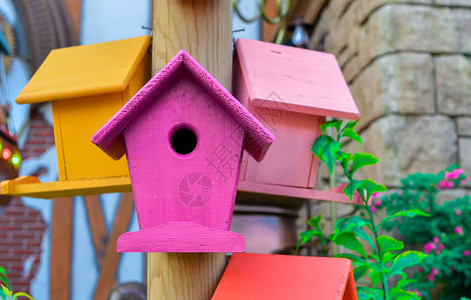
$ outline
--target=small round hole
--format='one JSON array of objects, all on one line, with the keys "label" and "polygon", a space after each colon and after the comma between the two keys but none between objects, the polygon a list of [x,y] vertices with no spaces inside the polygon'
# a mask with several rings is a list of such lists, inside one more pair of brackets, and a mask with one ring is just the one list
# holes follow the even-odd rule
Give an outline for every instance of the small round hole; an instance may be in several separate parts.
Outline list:
[{"label": "small round hole", "polygon": [[191,130],[187,128],[183,128],[176,130],[171,137],[171,145],[174,151],[179,154],[184,155],[190,154],[196,147],[197,143],[197,139],[195,133]]}]

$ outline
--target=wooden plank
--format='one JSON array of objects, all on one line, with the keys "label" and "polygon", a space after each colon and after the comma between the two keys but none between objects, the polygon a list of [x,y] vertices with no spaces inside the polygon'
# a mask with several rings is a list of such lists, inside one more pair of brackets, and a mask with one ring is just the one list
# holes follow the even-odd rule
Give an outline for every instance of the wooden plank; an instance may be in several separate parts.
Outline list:
[{"label": "wooden plank", "polygon": [[148,272],[154,276],[147,276],[148,296],[149,300],[160,299],[185,300],[183,299],[201,300],[210,300],[215,290],[215,286],[207,283],[218,283],[226,264],[224,253],[149,253],[148,258]]},{"label": "wooden plank", "polygon": [[41,183],[37,178],[30,176],[24,176],[12,180],[2,181],[1,184],[1,195],[24,196],[47,199],[53,199],[63,197],[69,197],[77,195],[91,195],[103,193],[122,192],[131,192],[132,190],[131,184],[129,176],[114,177],[96,178],[85,179],[81,180],[61,181]]},{"label": "wooden plank", "polygon": [[228,14],[232,12],[232,1],[228,0],[154,0],[153,41],[152,55],[153,59],[153,75],[171,60],[180,50],[184,49],[218,80],[227,90],[231,90],[232,40],[232,16]]},{"label": "wooden plank", "polygon": [[[275,38],[278,30],[278,25],[274,24],[271,24],[263,20],[262,21],[262,40],[268,42],[272,42],[274,36]],[[267,0],[264,7],[267,16],[271,18],[273,18],[277,15],[276,0]]]},{"label": "wooden plank", "polygon": [[73,198],[64,198],[60,199],[55,199],[53,203],[53,208],[51,226],[51,264],[50,268],[51,272],[50,281],[50,299],[63,300],[68,300],[70,295],[71,285],[71,261],[72,239],[73,202]]},{"label": "wooden plank", "polygon": [[116,281],[116,271],[118,267],[121,254],[117,252],[116,242],[120,235],[127,231],[129,226],[134,209],[133,210],[134,203],[132,193],[124,193],[121,197],[117,213],[115,216],[113,228],[110,237],[102,269],[96,285],[94,300],[104,300],[108,299],[109,293]]},{"label": "wooden plank", "polygon": [[72,22],[72,24],[75,36],[76,41],[80,41],[80,32],[81,18],[82,4],[82,0],[64,0],[65,5],[66,4],[69,15]]},{"label": "wooden plank", "polygon": [[[227,90],[231,91],[232,63],[232,0],[153,0],[153,22],[152,73],[154,74],[164,66],[180,49],[184,49],[218,80]],[[147,257],[147,264],[148,300],[167,299],[179,299],[206,300],[210,298],[217,285],[225,266],[225,253],[149,253]]]},{"label": "wooden plank", "polygon": [[338,202],[342,203],[360,205],[364,204],[361,199],[356,193],[353,197],[353,201],[350,201],[346,195],[341,192],[344,187],[332,189],[331,191],[324,191],[312,189],[299,188],[287,186],[274,185],[244,181],[245,182],[239,182],[238,189],[239,192],[243,192],[263,194],[274,195],[312,200],[318,200]]},{"label": "wooden plank", "polygon": [[106,250],[109,243],[108,233],[105,222],[101,203],[98,195],[87,195],[89,196],[84,196],[84,200],[87,212],[87,215],[94,245],[97,262],[99,268],[101,271],[104,263]]}]

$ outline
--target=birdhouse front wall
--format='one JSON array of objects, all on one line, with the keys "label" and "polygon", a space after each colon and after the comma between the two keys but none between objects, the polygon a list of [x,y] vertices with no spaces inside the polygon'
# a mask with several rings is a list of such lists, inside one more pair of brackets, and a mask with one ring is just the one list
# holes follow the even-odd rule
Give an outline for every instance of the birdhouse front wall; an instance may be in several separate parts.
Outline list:
[{"label": "birdhouse front wall", "polygon": [[[251,103],[248,88],[252,88],[244,77],[238,58],[234,59],[233,94],[262,124],[274,134],[276,138],[265,158],[262,162],[257,162],[245,152],[241,168],[240,181],[307,188],[311,188],[315,186],[318,164],[318,160],[310,150],[315,140],[320,134],[320,125],[325,118],[318,116],[296,112],[282,102],[263,101],[261,106],[256,106]],[[272,86],[273,90],[270,94],[265,95],[269,98],[277,97],[276,86]]]},{"label": "birdhouse front wall", "polygon": [[111,159],[104,153],[90,142],[91,136],[107,122],[150,78],[150,56],[146,55],[135,72],[126,89],[119,93],[104,94],[56,101],[52,101],[52,107],[54,123],[54,129],[57,151],[59,174],[59,180],[68,180],[105,177],[129,176],[128,168],[124,157],[116,161]]},{"label": "birdhouse front wall", "polygon": [[225,230],[229,230],[231,221],[242,152],[242,145],[244,138],[244,131],[230,115],[196,82],[182,73],[159,94],[154,96],[153,102],[146,107],[123,132],[125,140],[129,168],[140,229],[145,229],[171,222],[194,222],[207,227]]}]

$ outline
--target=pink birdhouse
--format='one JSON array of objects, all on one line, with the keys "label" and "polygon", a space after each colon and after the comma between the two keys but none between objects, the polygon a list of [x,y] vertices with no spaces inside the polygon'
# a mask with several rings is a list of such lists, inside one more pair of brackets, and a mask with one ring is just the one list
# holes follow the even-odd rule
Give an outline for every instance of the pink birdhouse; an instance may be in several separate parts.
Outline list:
[{"label": "pink birdhouse", "polygon": [[358,119],[360,114],[352,97],[335,57],[331,54],[252,40],[238,39],[236,43],[237,55],[234,62],[233,89],[235,97],[272,132],[277,138],[263,162],[257,165],[252,158],[243,159],[239,190],[258,193],[273,194],[299,198],[316,198],[320,195],[326,200],[330,200],[328,194],[312,193],[315,186],[318,166],[318,160],[310,150],[315,140],[321,133],[320,126],[327,116],[346,119]]},{"label": "pink birdhouse", "polygon": [[244,149],[257,161],[261,161],[274,139],[273,135],[204,69],[186,51],[182,50],[159,72],[111,119],[92,137],[92,141],[112,158],[118,159],[126,153],[140,230],[123,234],[118,241],[118,252],[244,252],[244,238],[230,229],[242,154]]}]

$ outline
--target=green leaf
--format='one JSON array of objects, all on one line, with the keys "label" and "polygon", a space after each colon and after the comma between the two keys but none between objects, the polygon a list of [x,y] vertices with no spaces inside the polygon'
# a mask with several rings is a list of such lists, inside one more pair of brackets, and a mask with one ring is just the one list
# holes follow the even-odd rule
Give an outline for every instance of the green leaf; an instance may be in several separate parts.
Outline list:
[{"label": "green leaf", "polygon": [[362,182],[363,181],[352,179],[344,189],[343,191],[345,195],[347,195],[349,198],[351,202],[352,200],[353,195],[360,187],[361,189]]},{"label": "green leaf", "polygon": [[378,225],[378,227],[380,227],[384,225],[385,223],[394,218],[401,217],[409,217],[409,218],[417,216],[421,216],[430,217],[430,215],[418,209],[416,209],[412,210],[400,211],[393,214],[384,218]]},{"label": "green leaf", "polygon": [[377,237],[377,241],[383,252],[384,253],[394,251],[402,250],[404,247],[404,243],[393,238],[388,236],[382,235]]},{"label": "green leaf", "polygon": [[367,300],[368,300],[375,299],[373,300],[379,299],[383,300],[383,293],[381,289],[358,286],[357,287],[358,299]]},{"label": "green leaf", "polygon": [[0,283],[2,283],[2,282],[9,288],[11,287],[9,281],[8,282],[7,277],[0,275]]},{"label": "green leaf", "polygon": [[337,132],[340,132],[340,129],[343,121],[341,120],[331,120],[333,121],[329,121],[322,124],[321,127],[322,134],[324,134],[324,133],[327,128],[334,127],[336,128]]},{"label": "green leaf", "polygon": [[379,160],[379,159],[371,154],[367,153],[359,152],[361,153],[355,153],[352,158],[352,169],[351,173],[352,175],[359,169],[366,166],[376,164]]},{"label": "green leaf", "polygon": [[337,158],[343,169],[345,173],[345,174],[349,174],[347,176],[350,174],[348,169],[349,165],[350,162],[353,156],[352,155],[352,154],[341,151],[338,151],[337,154]]},{"label": "green leaf", "polygon": [[423,259],[427,257],[427,255],[422,252],[418,251],[405,251],[399,255],[393,260],[392,264],[388,270],[389,276],[396,275],[402,273],[403,269],[416,265],[422,261]]},{"label": "green leaf", "polygon": [[411,300],[409,299],[419,300],[422,298],[418,297],[416,293],[412,291],[406,291],[396,286],[397,287],[393,287],[390,291],[390,295],[389,295],[391,299],[400,300]]},{"label": "green leaf", "polygon": [[333,237],[333,242],[339,245],[356,252],[366,258],[367,256],[365,251],[361,243],[356,238],[354,233],[350,232],[342,232],[337,235]]},{"label": "green leaf", "polygon": [[367,263],[366,260],[359,256],[349,253],[342,253],[334,255],[334,257],[339,258],[346,258],[354,262],[363,263],[361,264]]},{"label": "green leaf", "polygon": [[351,128],[345,128],[345,129],[342,134],[342,137],[346,137],[350,138],[355,141],[359,143],[360,145],[362,144],[362,140],[360,136]]},{"label": "green leaf", "polygon": [[350,128],[354,128],[359,121],[359,119],[355,121],[351,121],[346,124],[344,128],[345,129]]},{"label": "green leaf", "polygon": [[332,173],[335,165],[336,157],[337,153],[340,149],[342,145],[338,142],[334,141],[325,145],[321,156],[321,160],[325,163],[331,173]]},{"label": "green leaf", "polygon": [[369,269],[370,269],[368,264],[365,264],[353,269],[354,277],[355,281],[357,281],[366,275]]},{"label": "green leaf", "polygon": [[353,230],[355,228],[361,228],[369,223],[369,222],[357,216],[351,216],[353,217],[342,218],[338,219],[335,224],[334,227],[334,231],[337,232],[349,232]]},{"label": "green leaf", "polygon": [[3,292],[7,297],[8,300],[11,297],[12,291],[8,289],[8,288],[3,285],[1,285]]},{"label": "green leaf", "polygon": [[322,218],[322,215],[320,214],[316,217],[314,217],[307,221],[307,224],[317,229],[320,229],[320,222]]},{"label": "green leaf", "polygon": [[379,263],[374,263],[376,264],[371,264],[371,270],[369,274],[373,287],[377,287],[378,284],[381,280],[383,276],[383,273],[386,271],[383,265]]},{"label": "green leaf", "polygon": [[31,300],[36,300],[29,295],[23,292],[19,292],[15,293],[15,294],[13,298],[13,300],[16,300],[17,297],[25,297]]},{"label": "green leaf", "polygon": [[334,141],[334,139],[330,136],[322,135],[317,138],[312,147],[311,150],[315,156],[321,159],[322,154],[326,145],[329,143]]},{"label": "green leaf", "polygon": [[384,192],[388,189],[383,185],[378,184],[371,179],[365,179],[367,180],[363,180],[362,183],[361,187],[365,190],[366,190],[366,196],[367,202],[373,194],[374,193],[379,193]]}]

